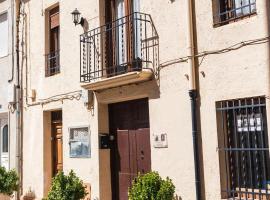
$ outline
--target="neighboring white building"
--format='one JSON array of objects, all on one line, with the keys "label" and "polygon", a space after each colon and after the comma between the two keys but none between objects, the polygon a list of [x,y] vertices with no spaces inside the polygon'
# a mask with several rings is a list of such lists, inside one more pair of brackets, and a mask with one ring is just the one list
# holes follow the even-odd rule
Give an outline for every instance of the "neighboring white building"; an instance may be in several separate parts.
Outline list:
[{"label": "neighboring white building", "polygon": [[0,165],[5,167],[8,169],[15,169],[15,157],[16,141],[15,128],[16,122],[13,114],[15,110],[13,106],[14,101],[14,83],[16,79],[15,68],[15,59],[13,54],[14,50],[13,35],[13,31],[15,31],[14,16],[15,3],[10,0],[1,0],[0,3],[0,77],[1,75],[0,82]]}]

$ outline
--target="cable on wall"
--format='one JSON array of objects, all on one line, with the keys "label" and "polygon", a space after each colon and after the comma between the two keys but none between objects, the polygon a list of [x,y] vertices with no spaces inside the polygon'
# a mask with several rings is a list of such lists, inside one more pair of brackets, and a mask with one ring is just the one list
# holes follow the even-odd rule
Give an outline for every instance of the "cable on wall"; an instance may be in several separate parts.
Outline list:
[{"label": "cable on wall", "polygon": [[[200,66],[205,57],[209,55],[221,54],[240,49],[244,47],[253,45],[257,45],[269,42],[270,36],[268,36],[266,37],[260,38],[252,40],[243,41],[230,46],[222,49],[209,51],[204,51],[194,55],[194,57],[201,58],[202,58],[201,62],[199,63],[199,67]],[[166,67],[173,64],[185,62],[188,62],[188,60],[192,59],[192,56],[185,56],[175,59],[171,60],[161,63],[158,69],[158,71],[165,67]]]}]

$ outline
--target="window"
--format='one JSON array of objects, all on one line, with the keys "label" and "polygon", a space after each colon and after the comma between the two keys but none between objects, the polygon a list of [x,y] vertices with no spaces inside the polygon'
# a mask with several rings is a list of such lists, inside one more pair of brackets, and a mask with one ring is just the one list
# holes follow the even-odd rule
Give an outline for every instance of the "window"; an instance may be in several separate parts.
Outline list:
[{"label": "window", "polygon": [[69,129],[70,135],[70,143],[69,141],[70,147],[70,157],[90,157],[90,141],[89,128],[87,127],[81,127],[77,128],[71,128]]},{"label": "window", "polygon": [[270,198],[270,186],[270,165],[267,127],[266,114],[266,103],[264,97],[255,97],[253,98],[241,99],[217,102],[217,116],[218,138],[218,144],[220,165],[221,191],[222,198],[251,199],[256,200]]},{"label": "window", "polygon": [[6,125],[3,127],[2,136],[2,153],[8,153],[8,148],[9,144],[7,143],[9,143],[8,138],[8,125]]},{"label": "window", "polygon": [[48,52],[46,55],[46,73],[45,71],[46,76],[51,76],[60,73],[60,53],[59,55],[60,45],[59,39],[60,33],[59,14],[59,8],[58,6],[48,11],[48,22],[49,20],[48,27],[48,37],[47,42]]},{"label": "window", "polygon": [[232,21],[234,21],[243,17],[256,13],[256,0],[213,0],[214,23],[215,26],[223,25],[227,24]]},{"label": "window", "polygon": [[2,14],[0,14],[0,57],[3,57],[8,55],[8,14],[6,13]]}]

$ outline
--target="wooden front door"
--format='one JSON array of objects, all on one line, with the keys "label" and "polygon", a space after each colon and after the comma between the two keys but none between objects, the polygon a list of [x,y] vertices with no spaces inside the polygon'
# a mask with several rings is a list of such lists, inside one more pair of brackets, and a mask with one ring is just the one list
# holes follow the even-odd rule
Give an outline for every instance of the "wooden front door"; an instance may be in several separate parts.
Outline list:
[{"label": "wooden front door", "polygon": [[111,156],[112,190],[113,200],[128,200],[128,188],[132,186],[132,181],[137,177],[138,173],[144,174],[151,170],[151,158],[150,135],[149,122],[148,99],[142,99],[140,100],[131,101],[109,105],[110,125],[110,133],[115,137],[111,152]]},{"label": "wooden front door", "polygon": [[62,111],[55,111],[57,112],[52,112],[52,138],[52,164],[53,176],[54,176],[59,172],[63,170],[63,153],[62,128]]}]

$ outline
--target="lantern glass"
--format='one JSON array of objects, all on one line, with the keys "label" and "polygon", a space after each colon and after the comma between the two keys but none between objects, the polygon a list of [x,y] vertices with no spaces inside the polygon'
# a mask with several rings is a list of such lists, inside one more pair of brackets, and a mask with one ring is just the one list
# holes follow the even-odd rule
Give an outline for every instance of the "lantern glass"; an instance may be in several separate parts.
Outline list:
[{"label": "lantern glass", "polygon": [[81,13],[79,12],[77,8],[71,13],[72,15],[74,24],[77,25],[79,22]]}]

